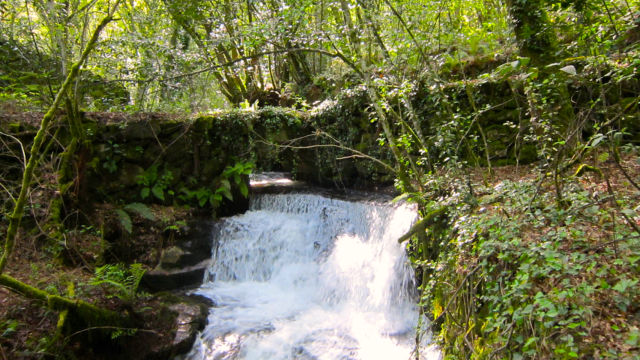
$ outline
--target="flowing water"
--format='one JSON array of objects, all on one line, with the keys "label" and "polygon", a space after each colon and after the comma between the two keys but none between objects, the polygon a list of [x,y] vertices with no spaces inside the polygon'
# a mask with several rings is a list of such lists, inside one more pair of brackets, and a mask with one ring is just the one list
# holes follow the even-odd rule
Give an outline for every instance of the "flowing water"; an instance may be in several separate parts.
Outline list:
[{"label": "flowing water", "polygon": [[[213,300],[215,306],[210,310],[209,323],[185,359],[328,359],[415,359],[415,332],[418,321],[414,277],[403,245],[397,244],[397,239],[408,230],[416,218],[415,208],[405,205],[396,206],[331,199],[309,194],[253,195],[248,213],[226,219],[214,228],[214,260],[203,285],[195,292]],[[437,350],[428,347],[421,349],[421,359],[438,359]],[[425,338],[421,347],[430,341]]]}]

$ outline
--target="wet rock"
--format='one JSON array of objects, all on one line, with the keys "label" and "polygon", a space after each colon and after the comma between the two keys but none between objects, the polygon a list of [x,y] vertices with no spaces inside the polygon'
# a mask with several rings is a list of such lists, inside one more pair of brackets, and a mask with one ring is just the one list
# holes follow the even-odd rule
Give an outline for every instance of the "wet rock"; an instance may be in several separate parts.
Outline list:
[{"label": "wet rock", "polygon": [[212,245],[211,234],[214,222],[209,220],[195,220],[189,222],[188,226],[182,230],[177,245],[164,250],[159,263],[154,270],[146,272],[142,280],[142,285],[152,291],[166,291],[198,286],[202,283],[206,271],[210,265],[212,250]]},{"label": "wet rock", "polygon": [[203,330],[207,321],[207,310],[204,310],[200,304],[192,304],[180,303],[171,306],[169,309],[178,313],[178,316],[175,321],[176,329],[175,337],[172,343],[175,354],[183,354],[188,352],[191,348],[199,331]]},{"label": "wet rock", "polygon": [[167,270],[180,267],[180,261],[182,256],[189,253],[176,246],[169,248],[164,250],[161,257],[160,263],[157,268],[159,270]]},{"label": "wet rock", "polygon": [[186,295],[184,295],[192,301],[197,303],[202,304],[209,308],[216,306],[215,302],[211,299],[202,295],[198,294],[190,293]]},{"label": "wet rock", "polygon": [[198,264],[189,267],[173,270],[154,269],[145,273],[142,280],[142,285],[152,291],[165,291],[198,286],[203,283],[204,275],[210,264],[210,260],[205,260]]},{"label": "wet rock", "polygon": [[209,308],[213,306],[213,302],[208,298],[198,295],[181,295],[173,293],[161,293],[160,297],[169,304],[168,309],[173,315],[173,326],[176,330],[172,337],[165,340],[163,344],[156,344],[155,349],[151,351],[144,356],[144,360],[158,360],[179,359],[179,356],[189,352],[193,346],[199,332],[203,330],[207,323],[208,318]]}]

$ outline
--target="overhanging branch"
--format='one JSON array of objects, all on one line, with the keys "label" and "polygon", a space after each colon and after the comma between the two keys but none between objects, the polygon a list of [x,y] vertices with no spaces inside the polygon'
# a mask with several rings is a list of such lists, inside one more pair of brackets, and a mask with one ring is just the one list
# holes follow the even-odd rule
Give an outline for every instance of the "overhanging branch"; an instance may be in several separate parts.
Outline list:
[{"label": "overhanging branch", "polygon": [[233,65],[237,63],[263,56],[276,54],[304,52],[313,53],[318,53],[327,56],[340,59],[355,71],[359,76],[363,76],[362,72],[348,59],[342,54],[338,52],[334,53],[321,49],[300,48],[296,49],[282,49],[267,51],[245,56],[220,64],[195,71],[174,76],[158,79],[155,77],[143,80],[129,79],[117,79],[83,85],[80,87],[88,87],[111,83],[114,82],[127,82],[146,83],[156,81],[161,82],[165,82],[186,77],[197,75]]}]

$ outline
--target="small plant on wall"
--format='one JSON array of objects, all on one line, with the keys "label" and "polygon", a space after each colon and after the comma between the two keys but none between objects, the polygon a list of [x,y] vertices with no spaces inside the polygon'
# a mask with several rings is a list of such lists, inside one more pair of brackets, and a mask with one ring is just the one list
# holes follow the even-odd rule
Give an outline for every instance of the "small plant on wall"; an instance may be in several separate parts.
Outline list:
[{"label": "small plant on wall", "polygon": [[183,194],[179,197],[185,201],[197,200],[199,206],[203,207],[208,203],[215,208],[219,206],[223,199],[233,200],[232,191],[232,180],[238,187],[241,194],[246,198],[249,193],[247,183],[243,181],[242,177],[251,174],[253,167],[253,162],[236,162],[235,167],[228,166],[221,175],[217,188],[215,191],[210,188],[203,187],[196,190],[190,190],[186,188],[181,189]]},{"label": "small plant on wall", "polygon": [[[163,175],[158,176],[158,170],[157,165],[153,165],[144,172],[144,174],[137,177],[137,184],[143,186],[140,194],[143,199],[146,199],[151,194],[152,194],[161,201],[165,201],[165,191],[170,185],[173,179],[173,175],[171,171],[165,171]],[[172,195],[174,191],[169,190],[168,193]]]}]

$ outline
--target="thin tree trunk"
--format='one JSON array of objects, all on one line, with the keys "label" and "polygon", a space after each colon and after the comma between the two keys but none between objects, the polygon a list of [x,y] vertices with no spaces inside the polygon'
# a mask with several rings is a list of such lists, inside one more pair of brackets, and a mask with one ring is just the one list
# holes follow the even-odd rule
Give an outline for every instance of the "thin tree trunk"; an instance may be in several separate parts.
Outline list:
[{"label": "thin tree trunk", "polygon": [[119,5],[120,0],[116,0],[114,7],[107,16],[103,19],[95,30],[90,40],[78,61],[72,66],[68,75],[65,81],[59,90],[52,105],[42,119],[40,127],[34,139],[29,158],[23,174],[22,185],[19,196],[15,204],[14,209],[11,215],[5,243],[4,253],[0,259],[0,274],[1,276],[14,249],[17,233],[24,211],[34,171],[40,157],[38,156],[40,148],[44,142],[47,129],[53,119],[58,108],[63,99],[66,95],[79,73],[81,67],[95,46],[102,30],[112,21],[114,13]]}]

